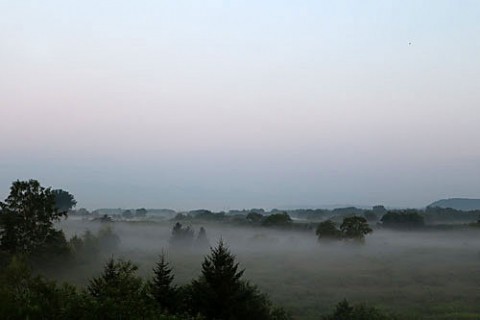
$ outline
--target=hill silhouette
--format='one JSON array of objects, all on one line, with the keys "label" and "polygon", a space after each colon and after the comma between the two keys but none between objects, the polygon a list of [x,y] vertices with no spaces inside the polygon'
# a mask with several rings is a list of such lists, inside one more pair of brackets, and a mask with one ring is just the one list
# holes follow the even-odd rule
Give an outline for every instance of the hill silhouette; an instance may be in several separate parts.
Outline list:
[{"label": "hill silhouette", "polygon": [[434,202],[427,206],[430,207],[451,208],[453,209],[465,211],[478,210],[480,210],[480,199],[457,198],[451,198],[447,199],[442,199]]}]

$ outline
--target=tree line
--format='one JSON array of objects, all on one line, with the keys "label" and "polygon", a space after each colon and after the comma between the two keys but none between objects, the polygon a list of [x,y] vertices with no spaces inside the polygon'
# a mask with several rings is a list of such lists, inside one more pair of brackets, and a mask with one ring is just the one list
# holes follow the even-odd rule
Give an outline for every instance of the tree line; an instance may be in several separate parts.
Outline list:
[{"label": "tree line", "polygon": [[[37,180],[13,182],[8,197],[0,205],[0,319],[196,319],[219,320],[254,319],[290,319],[290,315],[281,308],[273,305],[268,296],[264,294],[253,284],[243,278],[244,271],[221,239],[204,259],[200,276],[185,285],[175,285],[173,269],[162,252],[152,271],[153,278],[145,280],[136,274],[138,267],[132,261],[112,258],[108,259],[101,274],[91,279],[86,287],[80,288],[68,283],[60,284],[36,274],[32,268],[32,261],[74,255],[77,259],[83,253],[99,250],[112,251],[120,240],[107,225],[95,235],[88,231],[80,237],[75,236],[67,241],[63,232],[54,228],[54,223],[67,216],[67,212],[77,203],[67,191],[43,188]],[[346,300],[338,304],[333,314],[327,315],[322,319],[392,319],[377,309],[363,305],[350,305]],[[344,221],[339,230],[343,237],[356,239],[358,231],[364,235],[370,232],[365,220],[356,218]],[[287,225],[293,223],[287,213],[279,212],[259,220],[265,226]],[[193,230],[178,223],[172,229],[171,245],[193,237]],[[201,228],[197,237],[197,242],[208,242],[205,229]]]}]

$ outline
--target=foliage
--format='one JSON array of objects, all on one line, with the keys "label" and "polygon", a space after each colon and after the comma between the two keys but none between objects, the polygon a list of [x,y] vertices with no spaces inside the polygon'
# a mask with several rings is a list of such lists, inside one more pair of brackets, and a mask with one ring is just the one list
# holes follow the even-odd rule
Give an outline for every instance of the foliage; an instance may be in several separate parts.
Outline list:
[{"label": "foliage", "polygon": [[134,215],[130,210],[127,210],[123,211],[121,215],[123,217],[121,218],[127,219],[131,219],[135,216]]},{"label": "foliage", "polygon": [[139,208],[141,209],[136,209],[135,214],[136,217],[139,218],[145,218],[147,214],[148,211],[144,208]]},{"label": "foliage", "polygon": [[67,212],[72,209],[76,206],[77,202],[72,194],[71,194],[67,191],[60,189],[51,190],[55,197],[55,206],[59,212]]},{"label": "foliage", "polygon": [[174,313],[178,308],[179,301],[178,290],[172,283],[174,276],[172,272],[172,269],[169,264],[165,259],[165,255],[162,253],[158,262],[153,270],[154,276],[150,285],[150,289],[153,296],[160,309],[168,313]]},{"label": "foliage", "polygon": [[38,181],[34,180],[28,181],[16,181],[12,183],[10,193],[5,202],[0,202],[0,247],[10,253],[17,253],[30,254],[35,251],[41,250],[42,252],[46,250],[53,244],[58,246],[60,241],[60,246],[66,247],[65,238],[62,231],[54,230],[53,223],[66,216],[66,212],[57,210],[55,202],[55,195],[51,189],[42,187]]},{"label": "foliage", "polygon": [[194,231],[190,226],[184,227],[183,227],[181,223],[177,222],[172,229],[172,234],[170,240],[170,244],[175,247],[188,247],[192,244],[194,236]]},{"label": "foliage", "polygon": [[391,211],[384,215],[381,219],[382,224],[384,227],[402,229],[410,229],[421,228],[425,226],[424,217],[415,210],[407,210],[403,211]]},{"label": "foliage", "polygon": [[317,226],[316,233],[318,240],[351,239],[359,241],[363,241],[366,234],[372,233],[372,229],[369,226],[366,219],[362,217],[356,216],[344,218],[342,224],[340,225],[340,229],[337,228],[335,223],[331,220],[327,220],[322,222]]},{"label": "foliage", "polygon": [[196,246],[198,249],[202,249],[206,248],[208,249],[210,245],[209,241],[207,237],[205,228],[202,226],[199,231],[196,241]]},{"label": "foliage", "polygon": [[218,246],[211,249],[211,254],[205,258],[202,264],[202,274],[198,280],[194,280],[191,285],[189,294],[190,310],[191,314],[200,314],[208,319],[223,319],[227,320],[242,319],[283,319],[282,316],[287,317],[285,313],[271,308],[271,304],[266,295],[260,293],[257,287],[241,279],[245,270],[239,270],[239,264],[235,262],[235,258],[224,244],[221,239]]},{"label": "foliage", "polygon": [[253,211],[252,211],[247,214],[246,218],[249,222],[256,223],[260,222],[264,217],[263,214]]},{"label": "foliage", "polygon": [[13,256],[9,265],[4,269],[0,275],[0,318],[5,319],[75,319],[74,315],[79,304],[79,296],[77,291],[73,286],[69,285],[58,286],[54,281],[48,281],[39,276],[33,276],[30,268],[27,264],[25,257],[17,256]]},{"label": "foliage", "polygon": [[316,234],[319,240],[332,239],[341,239],[342,237],[342,232],[336,227],[335,223],[331,220],[327,220],[318,224],[317,228],[316,229]]},{"label": "foliage", "polygon": [[225,218],[225,214],[226,213],[222,212],[215,213],[208,210],[200,209],[202,210],[194,210],[189,212],[189,215],[194,217],[195,219],[200,220],[214,220],[219,221],[224,219]]},{"label": "foliage", "polygon": [[364,304],[350,305],[348,301],[345,299],[337,304],[336,308],[333,314],[323,317],[324,320],[388,320],[393,318],[383,313],[379,310],[374,307],[371,307]]},{"label": "foliage", "polygon": [[263,220],[262,225],[265,226],[287,226],[291,225],[292,221],[292,220],[289,215],[285,212],[281,212],[279,213],[275,213],[268,216]]},{"label": "foliage", "polygon": [[147,293],[148,291],[143,280],[135,275],[138,268],[131,261],[117,260],[110,258],[107,262],[102,273],[99,277],[92,279],[89,284],[87,290],[93,302],[92,307],[95,311],[96,316],[101,319],[122,319],[141,318],[148,317],[155,313],[154,303],[148,297]]},{"label": "foliage", "polygon": [[69,240],[68,244],[73,255],[78,260],[88,260],[93,258],[97,258],[99,254],[111,254],[116,251],[120,242],[120,239],[118,235],[114,233],[112,227],[108,224],[102,226],[96,235],[89,230],[87,230],[80,236],[75,235]]},{"label": "foliage", "polygon": [[348,217],[344,219],[340,227],[343,237],[347,239],[352,239],[361,241],[364,240],[365,235],[369,234],[373,231],[368,224],[367,220],[363,217],[355,216],[351,216],[353,217]]}]

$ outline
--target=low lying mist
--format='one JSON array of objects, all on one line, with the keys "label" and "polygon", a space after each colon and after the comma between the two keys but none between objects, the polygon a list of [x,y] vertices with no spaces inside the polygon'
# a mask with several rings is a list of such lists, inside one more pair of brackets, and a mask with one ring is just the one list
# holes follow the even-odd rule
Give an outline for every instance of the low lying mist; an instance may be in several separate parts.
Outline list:
[{"label": "low lying mist", "polygon": [[[174,221],[119,221],[106,224],[72,217],[58,224],[69,238],[75,235],[81,236],[88,230],[95,234],[107,225],[119,239],[118,248],[95,259],[86,260],[65,272],[53,274],[58,279],[83,284],[102,268],[105,258],[112,256],[130,259],[139,265],[141,274],[148,278],[159,254],[163,251],[174,268],[177,283],[186,283],[198,275],[204,256],[209,253],[209,246],[216,245],[221,238],[236,256],[241,267],[246,269],[245,276],[271,296],[273,301],[284,306],[298,319],[318,319],[318,315],[326,311],[343,298],[358,302],[367,302],[404,314],[406,309],[414,315],[467,310],[478,312],[480,308],[476,302],[480,297],[479,287],[480,279],[480,232],[477,228],[460,227],[448,230],[392,231],[374,226],[373,234],[367,235],[365,243],[346,241],[331,241],[319,242],[314,232],[260,227],[245,227],[211,222],[187,224],[194,232],[192,244],[185,246],[175,246],[171,241]],[[197,245],[195,240],[202,226],[205,230],[209,245]]]}]

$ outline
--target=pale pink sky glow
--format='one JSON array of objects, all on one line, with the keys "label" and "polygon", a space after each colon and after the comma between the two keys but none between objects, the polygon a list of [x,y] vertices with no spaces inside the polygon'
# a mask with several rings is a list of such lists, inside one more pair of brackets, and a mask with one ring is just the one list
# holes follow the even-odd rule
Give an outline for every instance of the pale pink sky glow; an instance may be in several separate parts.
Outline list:
[{"label": "pale pink sky glow", "polygon": [[37,178],[44,184],[66,189],[75,194],[81,207],[167,207],[182,209],[205,207],[215,209],[262,206],[342,204],[378,204],[420,207],[445,196],[480,197],[480,39],[480,4],[476,1],[372,1],[364,5],[354,1],[302,1],[298,2],[256,1],[137,1],[76,2],[54,1],[0,1],[0,141],[3,149],[0,159],[0,194],[7,194],[11,180]]}]

